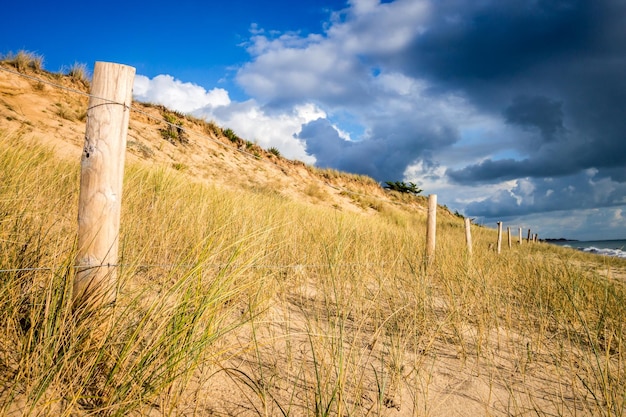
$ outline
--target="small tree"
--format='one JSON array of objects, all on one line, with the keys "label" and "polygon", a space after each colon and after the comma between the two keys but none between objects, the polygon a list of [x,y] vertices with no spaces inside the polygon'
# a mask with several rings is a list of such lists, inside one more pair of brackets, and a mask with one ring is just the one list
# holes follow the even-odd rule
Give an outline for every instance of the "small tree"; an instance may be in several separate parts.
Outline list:
[{"label": "small tree", "polygon": [[239,138],[232,129],[228,128],[226,129],[224,129],[223,132],[224,136],[228,138],[231,142],[238,142],[239,140]]},{"label": "small tree", "polygon": [[280,151],[275,147],[270,147],[268,150],[268,152],[278,157],[282,156],[281,155]]},{"label": "small tree", "polygon": [[385,189],[416,195],[420,194],[423,190],[419,189],[415,183],[409,182],[408,184],[403,181],[397,181],[393,182],[389,181],[386,181],[384,187]]}]

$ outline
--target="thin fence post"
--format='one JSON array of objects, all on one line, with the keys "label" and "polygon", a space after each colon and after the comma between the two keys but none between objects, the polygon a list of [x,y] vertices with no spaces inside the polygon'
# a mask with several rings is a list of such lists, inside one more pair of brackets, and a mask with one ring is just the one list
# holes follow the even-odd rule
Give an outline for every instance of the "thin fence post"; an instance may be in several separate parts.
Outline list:
[{"label": "thin fence post", "polygon": [[522,234],[522,227],[519,227],[519,244],[521,245],[523,241]]},{"label": "thin fence post", "polygon": [[467,216],[464,220],[465,226],[465,232],[468,255],[471,257],[473,253],[472,245],[471,226],[471,221]]},{"label": "thin fence post", "polygon": [[428,200],[428,210],[427,233],[427,264],[429,265],[433,262],[435,257],[436,237],[436,223],[437,201],[437,195],[431,193]]},{"label": "thin fence post", "polygon": [[508,246],[509,250],[512,248],[512,243],[511,228],[509,227],[507,227]]},{"label": "thin fence post", "polygon": [[94,307],[115,303],[117,288],[116,265],[118,261],[119,233],[124,162],[135,68],[119,64],[103,62],[96,62],[95,64],[88,107],[84,148],[81,159],[80,187],[78,213],[78,243],[73,291],[73,302],[75,307],[88,305]]},{"label": "thin fence post", "polygon": [[501,253],[501,249],[502,231],[502,222],[498,221],[500,222],[497,222],[498,230],[497,250],[497,254],[499,254]]},{"label": "thin fence post", "polygon": [[527,237],[527,242],[530,243],[531,239],[531,230],[529,227]]}]

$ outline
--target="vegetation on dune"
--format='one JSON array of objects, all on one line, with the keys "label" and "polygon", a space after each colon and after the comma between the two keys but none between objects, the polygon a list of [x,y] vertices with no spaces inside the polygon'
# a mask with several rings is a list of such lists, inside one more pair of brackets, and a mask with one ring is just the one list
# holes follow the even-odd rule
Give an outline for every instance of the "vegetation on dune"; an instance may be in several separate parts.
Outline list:
[{"label": "vegetation on dune", "polygon": [[[445,397],[474,397],[463,406],[468,412],[498,415],[532,413],[539,415],[623,415],[626,393],[624,334],[626,303],[624,283],[597,275],[595,268],[621,268],[625,263],[540,244],[524,244],[499,256],[486,249],[495,236],[491,230],[474,227],[475,255],[469,260],[464,248],[462,223],[450,217],[440,220],[436,262],[427,270],[422,263],[425,217],[406,210],[382,211],[374,217],[301,204],[270,193],[234,193],[190,182],[177,171],[134,164],[127,168],[121,238],[120,293],[117,306],[106,312],[107,326],[95,328],[72,314],[69,295],[74,252],[78,165],[57,159],[51,151],[6,132],[0,136],[0,211],[3,215],[0,232],[0,321],[0,413],[26,415],[206,415],[210,410],[249,415],[389,415],[398,411],[413,415],[437,415],[436,405]],[[463,381],[473,381],[466,393]],[[443,379],[452,388],[441,390]]]},{"label": "vegetation on dune", "polygon": [[416,195],[420,194],[423,190],[419,189],[419,188],[415,183],[411,182],[407,183],[403,181],[386,181],[384,187],[386,189],[403,193],[411,194]]},{"label": "vegetation on dune", "polygon": [[324,179],[332,182],[337,181],[348,184],[350,183],[355,184],[360,184],[366,187],[380,188],[379,184],[371,177],[364,175],[349,173],[330,168],[322,168],[314,166],[306,166],[307,170]]},{"label": "vegetation on dune", "polygon": [[27,51],[22,50],[15,54],[11,52],[8,53],[3,56],[0,55],[1,61],[13,67],[20,72],[24,72],[28,70],[39,71],[43,70],[43,64],[44,60],[43,56],[37,54],[33,52]]},{"label": "vegetation on dune", "polygon": [[[285,163],[295,166],[302,166],[314,175],[319,176],[338,185],[351,185],[380,188],[377,182],[371,178],[364,175],[357,175],[330,169],[321,169],[311,166],[307,166],[301,161],[285,159],[277,147],[271,147],[266,150],[254,142],[241,138],[230,128],[222,128],[213,121],[208,121],[186,114],[168,109],[162,105],[150,103],[135,103],[134,105],[142,109],[156,108],[160,113],[161,122],[165,124],[159,129],[160,137],[174,145],[181,144],[188,145],[191,139],[189,133],[193,134],[198,139],[227,139],[227,143],[235,146],[241,151],[257,159],[267,158],[276,164]],[[20,51],[15,54],[10,52],[4,55],[0,55],[0,65],[11,67],[23,73],[31,71],[45,80],[32,85],[34,90],[44,91],[46,82],[60,83],[64,86],[87,93],[90,83],[90,75],[86,64],[77,62],[62,69],[60,73],[49,73],[43,69],[43,57],[35,53],[27,51]],[[60,117],[69,121],[84,121],[86,116],[86,109],[73,109],[65,103],[55,103],[55,113]],[[144,157],[153,154],[140,143],[131,140],[131,145],[142,153]]]},{"label": "vegetation on dune", "polygon": [[[438,218],[436,255],[433,263],[425,264],[425,201],[415,183],[389,182],[387,194],[369,177],[303,165],[296,179],[310,204],[284,196],[268,182],[226,189],[190,180],[191,160],[153,163],[158,146],[149,147],[138,135],[128,146],[146,159],[126,166],[120,240],[118,301],[88,318],[70,307],[76,245],[79,163],[63,159],[22,131],[0,131],[0,415],[121,416],[195,415],[290,416],[600,415],[626,416],[626,262],[541,243],[518,244],[499,255],[489,247],[496,241],[496,231],[472,225],[473,257],[467,255],[463,220],[442,206]],[[276,148],[265,151],[226,128],[146,103],[170,124],[154,121],[155,143],[182,152],[193,147],[192,129],[262,159],[255,164],[275,164],[285,176],[288,165]],[[21,71],[42,71],[42,60],[23,52],[5,57],[3,63]],[[51,115],[68,124],[78,122],[84,116],[67,101],[50,105]],[[325,204],[335,192],[363,210],[354,212]],[[163,139],[187,146],[169,146]],[[18,117],[4,104],[9,116]]]},{"label": "vegetation on dune", "polygon": [[239,138],[232,129],[228,128],[227,128],[223,130],[223,135],[227,138],[232,142],[238,142],[239,140]]},{"label": "vegetation on dune", "polygon": [[281,155],[281,154],[278,148],[274,147],[271,147],[267,149],[269,153],[275,155],[273,156],[280,157]]},{"label": "vegetation on dune", "polygon": [[[21,73],[25,73],[31,71],[38,73],[44,72],[44,57],[34,52],[21,50],[16,53],[10,52],[0,56],[0,62],[8,65],[14,68]],[[86,64],[77,62],[63,69],[63,72],[74,82],[79,84],[83,87],[88,87],[90,83],[90,75]]]},{"label": "vegetation on dune", "polygon": [[162,113],[163,118],[165,122],[165,127],[159,130],[163,139],[164,139],[175,145],[178,144],[186,144],[190,141],[183,127],[185,125],[181,119],[181,115],[177,115],[176,113],[164,110]]},{"label": "vegetation on dune", "polygon": [[85,86],[89,86],[90,82],[90,77],[88,69],[86,64],[82,63],[75,62],[66,70],[66,74],[75,82],[83,84]]}]

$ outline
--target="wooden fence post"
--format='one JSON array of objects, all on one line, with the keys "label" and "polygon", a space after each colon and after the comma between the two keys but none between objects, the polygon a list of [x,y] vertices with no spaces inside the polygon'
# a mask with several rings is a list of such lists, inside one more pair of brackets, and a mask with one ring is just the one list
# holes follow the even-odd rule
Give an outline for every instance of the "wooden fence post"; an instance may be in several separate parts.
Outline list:
[{"label": "wooden fence post", "polygon": [[523,241],[522,234],[522,227],[519,227],[519,244],[521,245]]},{"label": "wooden fence post", "polygon": [[529,227],[527,237],[527,242],[530,243],[531,239],[531,230]]},{"label": "wooden fence post", "polygon": [[509,227],[507,227],[508,246],[509,250],[512,248],[512,243],[511,228]]},{"label": "wooden fence post", "polygon": [[501,253],[501,249],[502,231],[502,222],[498,221],[500,222],[497,222],[498,230],[497,250],[497,254],[499,254]]},{"label": "wooden fence post", "polygon": [[437,201],[437,195],[431,193],[428,200],[428,210],[427,233],[427,264],[430,265],[434,260],[435,255],[436,239],[436,223]]},{"label": "wooden fence post", "polygon": [[467,247],[468,253],[471,258],[473,251],[472,246],[471,225],[471,221],[467,216],[464,220],[465,226],[465,231]]},{"label": "wooden fence post", "polygon": [[118,259],[119,232],[124,162],[135,68],[119,64],[103,62],[95,62],[91,91],[88,107],[84,148],[81,160],[80,186],[78,216],[78,246],[76,260],[77,267],[73,288],[73,302],[75,307],[84,306],[98,307],[116,302],[117,276],[116,271]]}]

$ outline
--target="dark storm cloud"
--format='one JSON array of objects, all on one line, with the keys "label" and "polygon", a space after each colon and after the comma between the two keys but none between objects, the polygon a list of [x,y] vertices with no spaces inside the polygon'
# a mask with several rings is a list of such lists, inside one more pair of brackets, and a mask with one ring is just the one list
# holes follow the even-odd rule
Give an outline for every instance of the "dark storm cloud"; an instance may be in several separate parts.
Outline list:
[{"label": "dark storm cloud", "polygon": [[434,16],[424,33],[415,39],[404,57],[410,59],[404,63],[417,75],[453,82],[462,87],[470,80],[484,80],[490,83],[497,79],[506,82],[513,76],[524,73],[541,62],[548,62],[574,53],[587,47],[596,25],[601,24],[594,19],[593,2],[584,0],[570,1],[541,0],[537,1],[499,0],[475,2],[455,0],[433,1]]},{"label": "dark storm cloud", "polygon": [[375,139],[358,142],[348,141],[340,137],[338,133],[331,125],[327,119],[318,119],[303,126],[298,138],[305,141],[307,151],[316,157],[316,165],[370,176],[379,181],[402,179],[405,167],[415,159],[418,153],[397,143],[391,148],[386,140]]},{"label": "dark storm cloud", "polygon": [[317,165],[325,168],[342,166],[342,157],[346,149],[350,147],[351,142],[346,141],[340,137],[336,129],[334,129],[327,119],[320,118],[303,125],[301,131],[297,137],[305,141],[307,152],[316,156],[317,160]]},{"label": "dark storm cloud", "polygon": [[500,181],[504,181],[528,176],[533,172],[529,165],[529,160],[519,161],[512,159],[505,159],[495,161],[488,159],[478,164],[468,166],[460,170],[453,170],[449,169],[445,174],[452,180],[460,184],[470,184],[478,182],[482,183],[495,180]]},{"label": "dark storm cloud", "polygon": [[[591,167],[599,170],[598,176],[621,182],[626,181],[626,114],[623,109],[626,101],[626,1],[546,1],[526,2],[512,1],[467,2],[447,1],[435,4],[435,18],[424,34],[416,38],[405,55],[411,60],[402,61],[406,71],[429,80],[437,89],[462,91],[470,101],[484,111],[501,117],[505,123],[521,129],[514,149],[522,156],[515,159],[486,159],[459,169],[448,169],[447,176],[459,184],[486,183],[528,177],[539,183],[545,176],[569,176],[572,181],[579,179],[575,174]],[[599,200],[598,204],[614,204],[608,200]],[[581,195],[579,205],[584,205],[585,196]],[[500,196],[495,208],[506,199]],[[494,143],[494,150],[504,150]]]},{"label": "dark storm cloud", "polygon": [[[513,0],[491,0],[476,2],[453,0],[431,1],[432,16],[402,52],[387,56],[382,50],[373,52],[368,59],[382,63],[381,67],[389,68],[428,82],[430,94],[461,93],[479,110],[498,118],[508,125],[519,128],[513,149],[520,155],[516,160],[487,158],[481,162],[448,171],[449,178],[458,183],[494,183],[504,180],[528,177],[539,179],[548,176],[572,176],[584,169],[595,168],[615,181],[624,181],[626,166],[626,114],[623,109],[626,99],[626,1],[548,0],[527,1]],[[494,143],[493,151],[505,151],[508,145]],[[399,143],[400,148],[405,150],[405,143]],[[415,159],[405,158],[409,163]]]},{"label": "dark storm cloud", "polygon": [[[320,165],[371,175],[379,181],[400,179],[407,171],[422,175],[420,169],[440,163],[447,168],[446,177],[436,182],[449,191],[447,181],[462,185],[457,190],[492,193],[494,189],[510,188],[512,179],[525,187],[496,195],[472,208],[520,213],[556,209],[559,201],[577,208],[612,206],[624,200],[626,172],[626,0],[396,0],[382,4],[374,0],[352,0],[340,19],[332,20],[323,34],[312,36],[258,37],[254,43],[254,60],[239,70],[238,77],[244,88],[270,104],[315,102],[330,118],[305,124],[297,136]],[[351,113],[366,133],[352,142],[344,139],[332,125],[333,115],[339,112]],[[556,183],[565,178],[568,186],[544,189],[546,178]],[[591,192],[592,184],[603,184],[603,196]],[[566,198],[571,190],[582,190],[572,198]]]},{"label": "dark storm cloud", "polygon": [[626,183],[626,168],[622,166],[615,168],[608,168],[600,170],[598,174],[598,178],[608,178],[614,181],[622,183]]},{"label": "dark storm cloud", "polygon": [[580,171],[579,160],[586,157],[574,151],[570,151],[552,145],[541,158],[517,160],[511,158],[494,160],[487,159],[477,164],[470,165],[458,170],[450,169],[446,171],[447,177],[457,184],[473,185],[499,182],[528,177],[541,179],[547,177],[570,175]]},{"label": "dark storm cloud", "polygon": [[623,206],[626,202],[626,184],[613,181],[607,178],[599,178],[596,172],[586,171],[570,176],[519,181],[516,187],[509,191],[500,191],[490,199],[469,204],[465,210],[466,214],[473,216],[482,216],[493,218],[500,216],[511,216],[532,213],[550,212],[566,209],[581,209]]},{"label": "dark storm cloud", "polygon": [[458,140],[457,133],[453,128],[444,124],[440,125],[435,129],[427,130],[417,119],[408,117],[403,123],[404,129],[399,129],[389,121],[379,120],[374,122],[374,127],[369,138],[358,141],[349,141],[340,137],[337,131],[327,119],[318,119],[303,126],[297,138],[305,141],[307,151],[316,157],[316,165],[323,167],[331,167],[345,171],[367,175],[379,181],[396,181],[403,178],[406,167],[413,163],[419,158],[425,159],[424,165],[432,170],[437,164],[428,159],[431,150],[442,146],[446,146]]},{"label": "dark storm cloud", "polygon": [[505,121],[510,124],[517,125],[523,128],[536,128],[541,133],[542,137],[545,141],[552,141],[558,133],[564,129],[563,122],[563,118],[562,103],[542,96],[527,96],[523,95],[515,98],[512,104],[504,110]]}]

